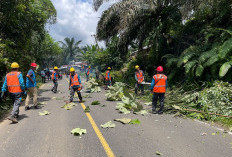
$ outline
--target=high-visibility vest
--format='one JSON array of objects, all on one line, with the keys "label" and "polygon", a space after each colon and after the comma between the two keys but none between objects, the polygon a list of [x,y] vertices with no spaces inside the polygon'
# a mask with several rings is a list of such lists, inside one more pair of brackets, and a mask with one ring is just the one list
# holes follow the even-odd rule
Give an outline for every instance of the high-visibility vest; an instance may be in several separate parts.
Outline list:
[{"label": "high-visibility vest", "polygon": [[80,85],[78,77],[78,74],[75,74],[72,78],[72,75],[70,75],[71,84],[71,88],[73,86],[77,86]]},{"label": "high-visibility vest", "polygon": [[55,71],[53,71],[52,76],[52,80],[54,80],[54,75],[56,72],[56,79],[58,79],[58,73]]},{"label": "high-visibility vest", "polygon": [[154,75],[153,77],[155,80],[155,85],[153,89],[153,92],[156,93],[165,93],[166,91],[166,84],[167,76],[163,74],[156,74],[158,75]]},{"label": "high-visibility vest", "polygon": [[[111,77],[109,69],[106,73],[105,79],[107,80],[111,80]],[[108,76],[109,73],[109,78]]]},{"label": "high-visibility vest", "polygon": [[89,75],[90,71],[89,67],[88,69],[87,67],[87,75]]},{"label": "high-visibility vest", "polygon": [[22,90],[20,86],[20,83],[18,77],[21,73],[19,72],[11,72],[6,75],[7,83],[8,91],[11,93],[18,93],[22,92]]},{"label": "high-visibility vest", "polygon": [[136,77],[137,75],[138,82],[143,82],[144,81],[143,72],[144,71],[140,70],[136,72]]}]

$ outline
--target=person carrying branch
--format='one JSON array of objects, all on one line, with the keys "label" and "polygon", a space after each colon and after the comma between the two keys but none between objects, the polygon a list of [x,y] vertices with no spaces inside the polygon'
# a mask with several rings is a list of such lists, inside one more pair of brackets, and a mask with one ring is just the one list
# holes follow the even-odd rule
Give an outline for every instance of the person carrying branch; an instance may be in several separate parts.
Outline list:
[{"label": "person carrying branch", "polygon": [[142,96],[144,93],[144,85],[142,83],[144,80],[144,75],[142,70],[140,70],[140,68],[137,64],[135,67],[136,70],[135,75],[136,84],[135,85],[135,94],[138,94],[138,89],[142,90],[141,91]]},{"label": "person carrying branch", "polygon": [[[155,114],[162,114],[164,110],[164,104],[165,94],[167,86],[167,76],[163,74],[163,68],[162,66],[158,66],[156,70],[157,72],[157,74],[153,76],[152,83],[151,82],[151,87],[150,89],[153,94],[152,105],[152,113]],[[160,104],[160,108],[157,113],[156,109],[157,107],[157,102],[159,98]]]},{"label": "person carrying branch", "polygon": [[14,123],[18,123],[18,121],[17,119],[19,115],[19,109],[21,102],[22,98],[21,97],[25,92],[25,86],[23,78],[22,73],[18,71],[19,67],[19,64],[15,62],[11,64],[11,67],[12,71],[8,73],[5,77],[4,83],[2,87],[2,91],[1,98],[5,97],[4,96],[4,94],[8,89],[8,91],[13,102],[13,109],[10,115],[7,119],[12,121]]},{"label": "person carrying branch", "polygon": [[81,100],[78,102],[82,102],[82,98],[81,94],[80,90],[81,92],[82,86],[80,77],[76,72],[75,74],[75,70],[74,68],[70,68],[70,80],[69,84],[70,96],[70,101],[68,102],[73,102],[73,100],[75,92],[77,92],[79,100]]}]

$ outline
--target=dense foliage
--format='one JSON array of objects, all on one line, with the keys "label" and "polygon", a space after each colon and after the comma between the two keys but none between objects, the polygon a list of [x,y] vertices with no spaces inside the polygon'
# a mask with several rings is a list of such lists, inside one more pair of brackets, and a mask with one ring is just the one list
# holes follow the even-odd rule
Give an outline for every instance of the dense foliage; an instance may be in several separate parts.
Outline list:
[{"label": "dense foliage", "polygon": [[[29,62],[36,61],[39,65],[44,63],[42,58],[46,57],[47,54],[57,53],[58,49],[56,44],[46,32],[45,28],[46,24],[54,24],[56,21],[56,11],[51,1],[49,0],[1,0],[0,3],[0,54],[1,58],[0,63],[0,67],[1,71],[0,76],[2,77],[6,71],[6,67],[8,67],[10,62],[17,61],[20,65],[21,71],[25,72],[28,68]],[[53,47],[53,51],[46,51],[50,44],[56,45]]]},{"label": "dense foliage", "polygon": [[[226,77],[222,79],[232,81],[231,75],[228,75],[231,70],[231,56],[232,50],[231,46],[232,14],[232,0],[207,0],[197,1],[193,0],[189,1],[176,0],[172,1],[168,0],[123,0],[114,4],[103,13],[97,27],[97,39],[111,42],[114,37],[118,36],[117,48],[122,57],[127,55],[134,47],[138,50],[130,54],[136,57],[131,63],[131,68],[138,63],[146,73],[152,75],[156,66],[161,65],[166,66],[166,72],[171,80],[180,81],[189,80],[206,81],[218,79]],[[95,0],[94,6],[96,10],[105,0]],[[132,74],[128,68],[130,75]]]}]

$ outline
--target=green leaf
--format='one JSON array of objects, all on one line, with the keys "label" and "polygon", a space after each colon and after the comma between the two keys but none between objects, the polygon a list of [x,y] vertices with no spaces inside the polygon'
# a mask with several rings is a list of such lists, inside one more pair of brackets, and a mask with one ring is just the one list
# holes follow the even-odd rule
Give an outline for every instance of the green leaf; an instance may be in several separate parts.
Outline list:
[{"label": "green leaf", "polygon": [[140,114],[144,116],[148,114],[148,112],[146,110],[142,110],[138,112],[133,112],[136,114]]},{"label": "green leaf", "polygon": [[112,121],[110,121],[106,123],[101,125],[102,128],[114,128],[116,126],[113,122],[112,124]]},{"label": "green leaf", "polygon": [[48,115],[51,113],[45,110],[43,112],[39,112],[40,117],[41,116]]},{"label": "green leaf", "polygon": [[173,108],[177,110],[182,110],[179,106],[175,105],[172,105]]},{"label": "green leaf", "polygon": [[138,120],[140,119],[134,119],[132,120],[131,120],[130,124],[139,124],[142,123]]},{"label": "green leaf", "polygon": [[37,104],[44,105],[48,103],[45,102],[40,102]]},{"label": "green leaf", "polygon": [[94,101],[90,104],[93,105],[99,105],[101,103],[98,101]]},{"label": "green leaf", "polygon": [[131,121],[131,119],[127,118],[122,118],[120,119],[114,119],[115,121],[120,122],[124,124],[129,124]]},{"label": "green leaf", "polygon": [[72,102],[67,104],[66,104],[60,108],[63,108],[67,110],[71,110],[72,108],[73,107],[78,105]]},{"label": "green leaf", "polygon": [[117,103],[116,110],[119,110],[120,108],[124,108],[124,103]]},{"label": "green leaf", "polygon": [[85,113],[90,112],[90,107],[88,106],[87,105],[84,111]]},{"label": "green leaf", "polygon": [[219,75],[220,77],[224,77],[227,73],[231,67],[232,65],[232,61],[228,62],[227,62],[223,64],[220,68]]},{"label": "green leaf", "polygon": [[205,60],[207,60],[212,57],[212,56],[217,55],[218,51],[217,46],[216,48],[212,48],[211,50],[201,53],[200,57],[198,59],[201,64],[205,62],[207,61]]},{"label": "green leaf", "polygon": [[123,107],[124,108],[119,108],[119,112],[125,114],[129,114],[130,112],[130,111]]},{"label": "green leaf", "polygon": [[204,70],[204,67],[202,65],[198,65],[198,67],[196,69],[196,75],[197,77],[201,76]]},{"label": "green leaf", "polygon": [[123,103],[128,104],[130,104],[130,98],[124,96],[122,99]]},{"label": "green leaf", "polygon": [[75,136],[80,136],[78,135],[86,134],[87,133],[86,129],[76,128],[72,130],[71,133],[72,134]]},{"label": "green leaf", "polygon": [[152,102],[146,102],[148,103],[144,103],[144,105],[151,106],[152,104]]},{"label": "green leaf", "polygon": [[229,39],[223,43],[223,44],[219,49],[219,56],[221,59],[225,59],[230,52],[232,52],[232,38]]},{"label": "green leaf", "polygon": [[196,60],[192,60],[194,61],[191,61],[186,64],[185,64],[184,68],[185,66],[185,72],[188,73],[189,73],[191,68],[199,62]]},{"label": "green leaf", "polygon": [[219,59],[218,53],[217,55],[215,55],[208,59],[206,63],[204,63],[204,68],[206,66],[210,66],[217,62]]},{"label": "green leaf", "polygon": [[156,150],[156,155],[164,156],[163,155],[161,152],[157,151]]}]

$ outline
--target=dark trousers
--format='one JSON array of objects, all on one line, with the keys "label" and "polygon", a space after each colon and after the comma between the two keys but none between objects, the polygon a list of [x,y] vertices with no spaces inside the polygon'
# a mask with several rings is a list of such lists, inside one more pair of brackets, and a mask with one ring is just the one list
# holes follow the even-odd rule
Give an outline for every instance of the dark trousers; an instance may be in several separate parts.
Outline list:
[{"label": "dark trousers", "polygon": [[165,93],[155,93],[153,94],[152,105],[152,111],[155,112],[156,112],[157,104],[158,98],[160,103],[160,108],[158,112],[158,113],[162,113],[164,110],[164,105]]},{"label": "dark trousers", "polygon": [[86,74],[86,82],[89,81],[89,76],[90,75]]},{"label": "dark trousers", "polygon": [[19,109],[21,102],[21,95],[23,94],[19,93],[15,94],[16,93],[10,93],[10,96],[12,100],[13,104],[13,108],[11,114],[11,116],[15,116],[19,114]]},{"label": "dark trousers", "polygon": [[79,100],[82,101],[82,97],[80,92],[81,91],[77,89],[79,88],[75,88],[71,87],[70,92],[70,102],[72,102],[74,97],[75,92],[77,92]]},{"label": "dark trousers", "polygon": [[42,83],[45,83],[45,76],[42,76]]},{"label": "dark trousers", "polygon": [[141,90],[141,94],[144,94],[144,85],[142,84],[138,84],[140,83],[136,82],[135,87],[135,94],[139,94],[138,93],[139,88]]},{"label": "dark trousers", "polygon": [[53,80],[54,87],[52,89],[53,92],[57,92],[58,84],[57,80]]}]

